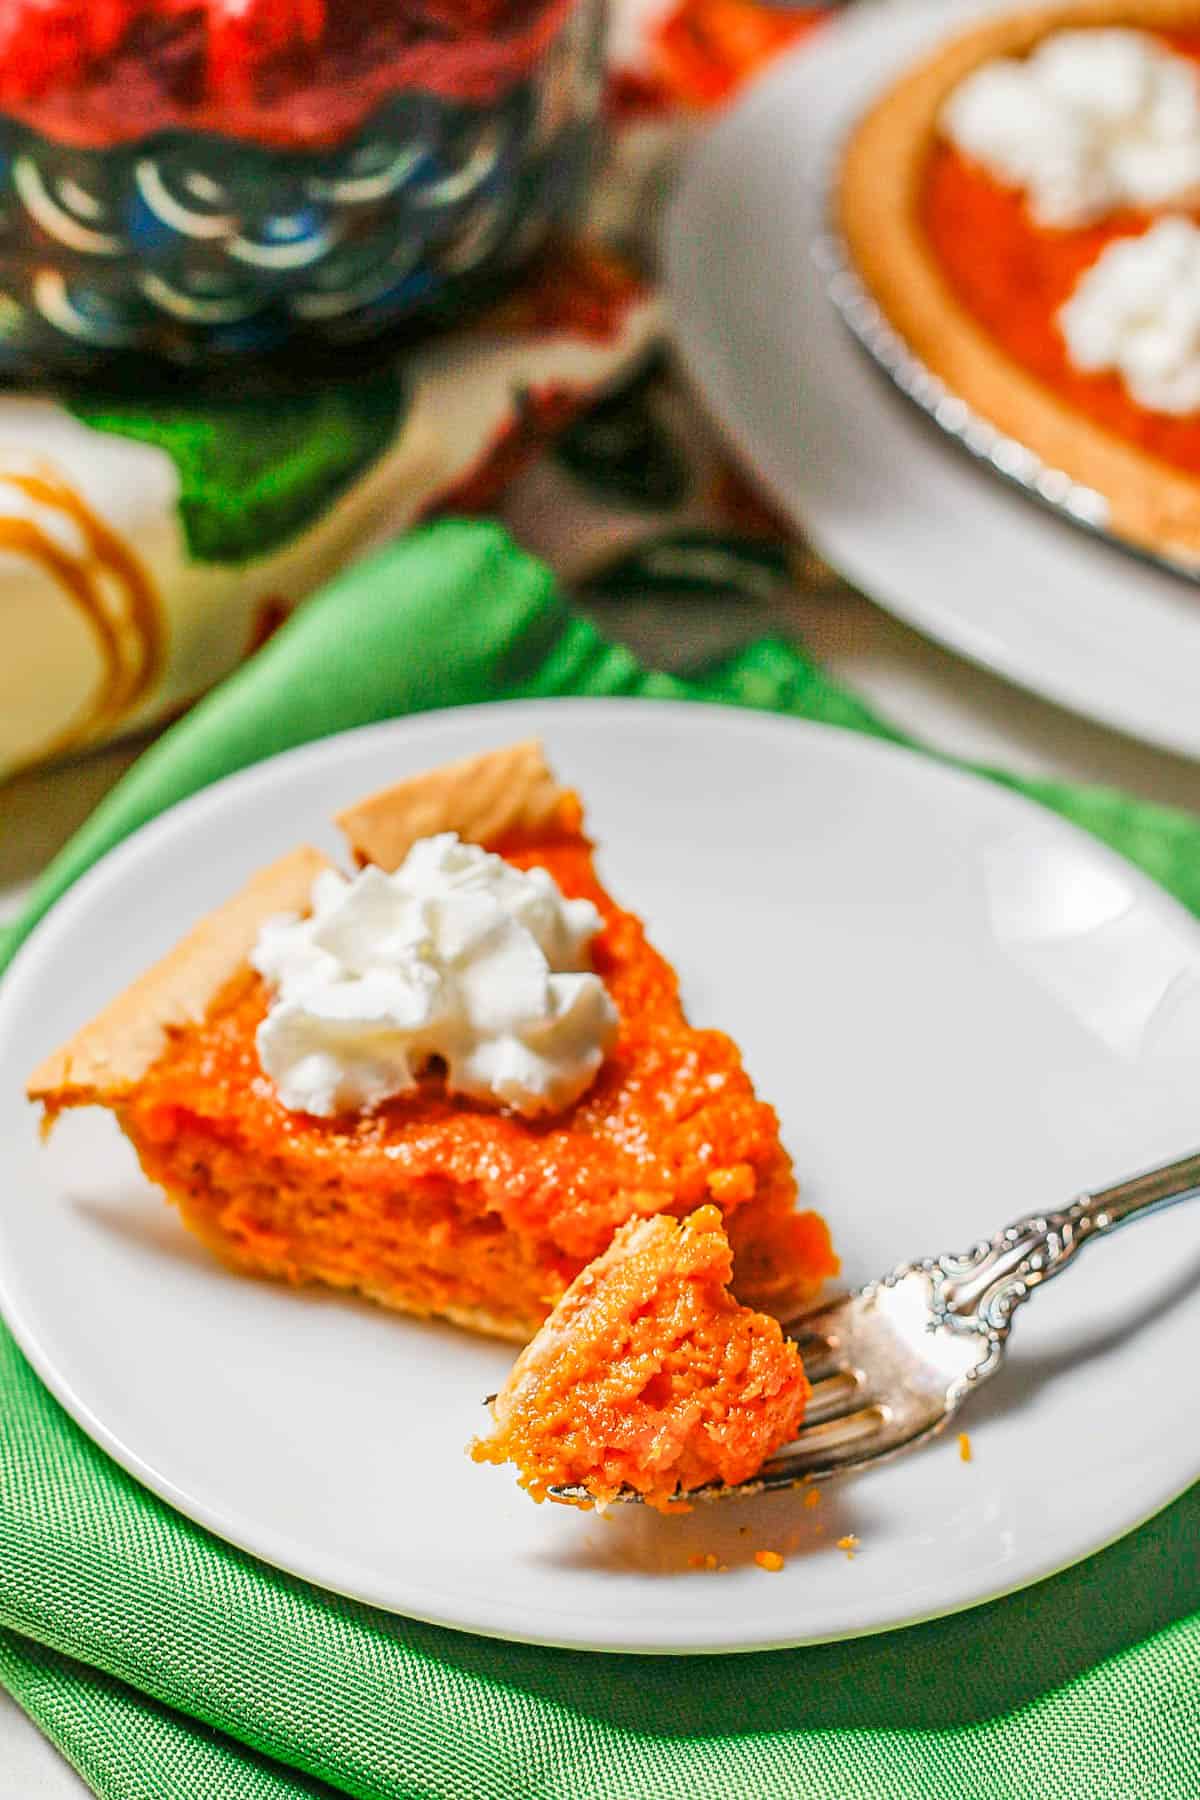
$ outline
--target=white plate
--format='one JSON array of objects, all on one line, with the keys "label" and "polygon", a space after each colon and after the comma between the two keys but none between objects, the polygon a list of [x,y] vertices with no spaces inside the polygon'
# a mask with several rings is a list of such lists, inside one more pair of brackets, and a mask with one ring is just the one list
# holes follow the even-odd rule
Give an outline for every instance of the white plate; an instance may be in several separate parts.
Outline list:
[{"label": "white plate", "polygon": [[[1086,1257],[1020,1319],[1012,1365],[973,1407],[974,1463],[961,1463],[953,1439],[835,1492],[809,1512],[791,1495],[702,1510],[682,1521],[625,1511],[607,1521],[527,1500],[505,1470],[473,1466],[462,1453],[511,1357],[505,1347],[325,1293],[292,1291],[230,1275],[197,1246],[146,1182],[106,1114],[75,1115],[44,1149],[19,1084],[31,1065],[262,862],[305,838],[335,849],[332,812],[390,778],[535,732],[587,799],[606,875],[677,963],[692,1016],[735,1033],[760,1088],[777,1106],[808,1197],[829,1215],[853,1282],[914,1253],[965,1246],[1012,1215],[1192,1147],[1200,1050],[1200,929],[1149,881],[1051,816],[999,789],[847,733],[711,708],[616,702],[549,702],[434,715],[343,736],[270,762],[207,791],[145,829],[83,879],[35,934],[0,990],[0,1300],[39,1373],[86,1430],[146,1485],[222,1535],[294,1573],[385,1607],[479,1632],[591,1648],[673,1651],[781,1645],[877,1630],[973,1604],[1049,1573],[1127,1530],[1178,1493],[1197,1472],[1197,1420],[1184,1395],[1200,1342],[1184,1289],[1200,1277],[1200,1206],[1149,1219]],[[785,1551],[786,1570],[768,1577],[751,1560],[761,1546]],[[687,1564],[709,1550],[730,1567],[718,1576]],[[862,1539],[852,1564],[833,1544],[846,1531]],[[1110,1423],[1122,1413],[1119,1459]]]},{"label": "white plate", "polygon": [[947,440],[871,365],[829,302],[811,247],[825,226],[825,185],[838,145],[871,96],[931,45],[984,8],[949,11],[942,0],[907,0],[903,7],[861,7],[777,67],[703,140],[685,170],[666,228],[666,273],[680,343],[690,370],[730,440],[827,558],[882,606],[982,665],[1084,715],[1185,755],[1200,759],[1200,591],[1192,584],[1051,516]]}]

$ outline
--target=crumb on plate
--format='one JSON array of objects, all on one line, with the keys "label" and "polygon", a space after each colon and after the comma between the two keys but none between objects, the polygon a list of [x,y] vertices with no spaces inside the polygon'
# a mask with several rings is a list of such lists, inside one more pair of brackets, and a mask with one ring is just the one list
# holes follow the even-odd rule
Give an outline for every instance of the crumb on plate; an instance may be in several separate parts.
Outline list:
[{"label": "crumb on plate", "polygon": [[784,1568],[784,1558],[778,1552],[767,1549],[760,1549],[755,1552],[754,1561],[760,1567],[770,1572],[778,1572]]},{"label": "crumb on plate", "polygon": [[961,1431],[958,1435],[959,1459],[965,1463],[971,1462],[973,1458],[973,1452],[971,1440],[969,1434]]}]

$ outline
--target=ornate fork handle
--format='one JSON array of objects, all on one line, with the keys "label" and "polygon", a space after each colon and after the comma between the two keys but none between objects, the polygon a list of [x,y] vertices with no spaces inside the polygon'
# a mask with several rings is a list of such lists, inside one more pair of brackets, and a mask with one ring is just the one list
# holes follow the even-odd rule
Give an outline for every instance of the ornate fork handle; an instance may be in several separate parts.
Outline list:
[{"label": "ornate fork handle", "polygon": [[988,1337],[997,1353],[1009,1333],[1014,1312],[1039,1285],[1059,1274],[1086,1243],[1107,1235],[1128,1221],[1200,1194],[1200,1152],[1093,1193],[1084,1194],[1062,1210],[1031,1215],[1009,1225],[991,1240],[982,1240],[964,1254],[930,1258],[916,1265],[931,1277],[933,1311],[938,1324]]}]

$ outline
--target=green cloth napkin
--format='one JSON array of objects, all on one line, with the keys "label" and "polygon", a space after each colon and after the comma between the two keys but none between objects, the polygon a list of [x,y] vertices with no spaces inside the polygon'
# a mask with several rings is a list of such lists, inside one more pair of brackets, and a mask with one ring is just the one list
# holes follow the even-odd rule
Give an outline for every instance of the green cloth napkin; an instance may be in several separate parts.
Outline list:
[{"label": "green cloth napkin", "polygon": [[[105,1800],[274,1800],[335,1791],[373,1800],[731,1800],[755,1794],[801,1800],[1195,1800],[1200,1793],[1200,1492],[1195,1490],[1124,1541],[1037,1588],[945,1621],[856,1642],[754,1656],[644,1659],[559,1652],[482,1640],[372,1611],[280,1574],[207,1534],[138,1486],[85,1438],[46,1394],[5,1332],[0,1334],[0,1679]],[[788,644],[764,640],[692,683],[646,672],[563,605],[550,574],[491,525],[452,522],[418,533],[338,581],[145,755],[49,870],[0,955],[10,952],[55,897],[105,850],[152,815],[223,774],[313,737],[412,710],[489,698],[611,693],[716,699],[786,712],[899,740],[899,735]],[[1200,821],[1105,791],[1000,777],[1082,824],[1135,860],[1200,913]]]}]

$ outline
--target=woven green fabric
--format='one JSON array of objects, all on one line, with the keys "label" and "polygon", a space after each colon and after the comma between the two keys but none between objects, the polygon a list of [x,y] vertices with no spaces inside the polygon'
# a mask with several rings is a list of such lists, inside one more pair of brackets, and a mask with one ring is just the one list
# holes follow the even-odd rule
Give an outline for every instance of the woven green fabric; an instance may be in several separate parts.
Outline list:
[{"label": "woven green fabric", "polygon": [[95,1791],[118,1800],[162,1800],[163,1795],[219,1796],[219,1800],[334,1800],[335,1790],[280,1765],[214,1731],[197,1730],[196,1722],[133,1692],[102,1671],[73,1661],[42,1645],[0,1629],[0,1678]]},{"label": "woven green fabric", "polygon": [[313,523],[394,441],[405,408],[404,385],[390,370],[363,381],[273,397],[269,407],[256,397],[180,401],[72,398],[69,403],[79,418],[93,429],[155,445],[172,457],[180,478],[179,507],[188,549],[197,561],[237,564],[279,549]]},{"label": "woven green fabric", "polygon": [[[189,1523],[136,1485],[77,1430],[43,1390],[7,1336],[0,1335],[0,1664],[0,1678],[105,1800],[270,1800],[332,1789],[370,1800],[730,1800],[753,1795],[819,1800],[1195,1800],[1200,1791],[1200,1492],[1193,1492],[1120,1544],[1028,1592],[943,1622],[854,1643],[743,1658],[653,1659],[593,1656],[492,1643],[371,1611],[268,1569]],[[339,581],[150,750],[49,871],[6,950],[104,849],[168,804],[230,770],[324,733],[423,707],[495,697],[576,693],[686,695],[766,707],[895,738],[898,734],[786,644],[762,642],[695,683],[647,673],[564,606],[548,573],[491,526],[453,523],[420,533]],[[1099,790],[1012,781],[1125,851],[1200,913],[1200,821]]]}]

